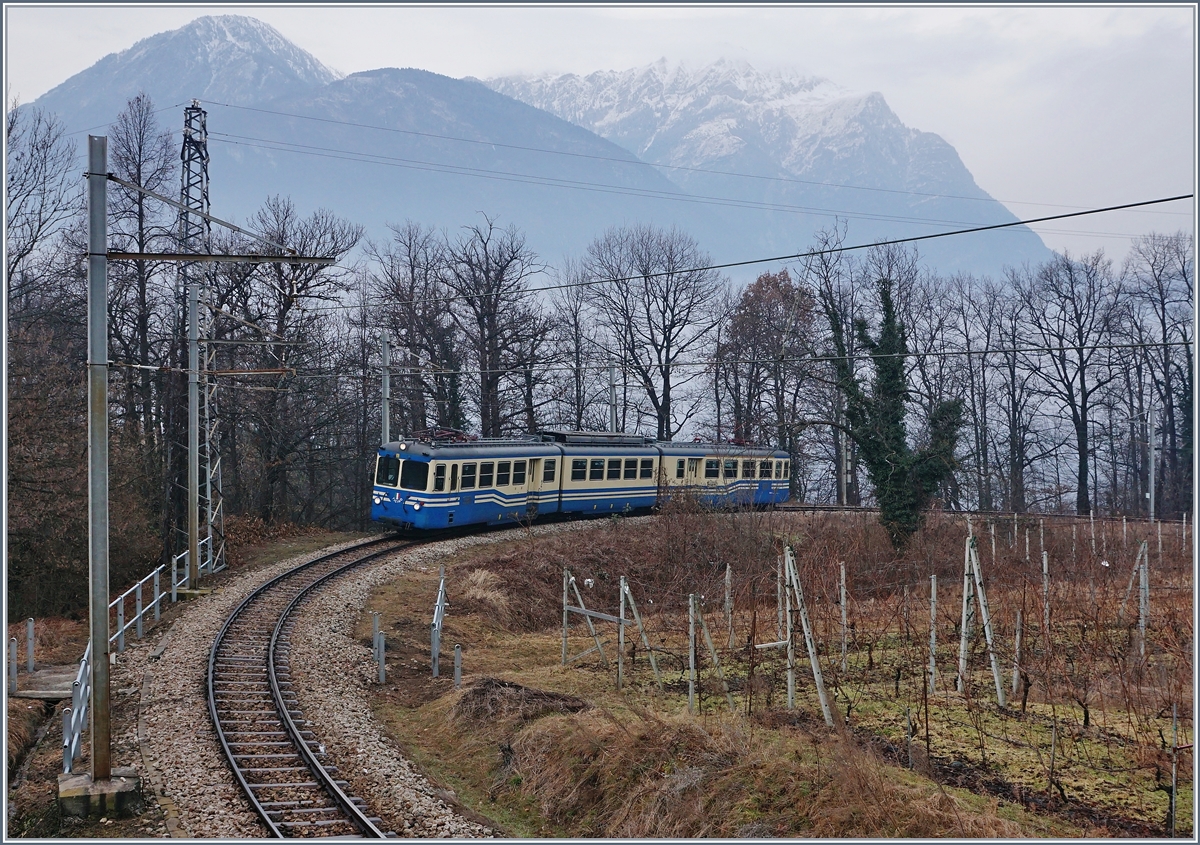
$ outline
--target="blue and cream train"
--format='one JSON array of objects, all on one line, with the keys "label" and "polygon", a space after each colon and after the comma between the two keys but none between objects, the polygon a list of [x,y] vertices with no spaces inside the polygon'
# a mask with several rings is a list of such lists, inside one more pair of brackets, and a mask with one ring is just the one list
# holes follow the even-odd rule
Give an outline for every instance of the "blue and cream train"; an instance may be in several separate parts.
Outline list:
[{"label": "blue and cream train", "polygon": [[624,513],[653,507],[676,491],[687,491],[711,506],[769,506],[788,500],[790,462],[787,452],[727,444],[659,442],[640,436],[584,432],[551,431],[520,439],[431,438],[390,442],[378,450],[371,511],[373,520],[403,528],[436,529],[467,524],[516,522],[554,513],[585,515]]}]

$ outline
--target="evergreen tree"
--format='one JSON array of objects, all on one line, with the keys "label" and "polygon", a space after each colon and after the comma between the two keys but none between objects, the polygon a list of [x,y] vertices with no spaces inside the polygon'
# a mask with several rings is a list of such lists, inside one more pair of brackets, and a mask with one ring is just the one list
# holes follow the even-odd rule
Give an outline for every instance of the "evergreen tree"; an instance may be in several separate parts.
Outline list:
[{"label": "evergreen tree", "polygon": [[882,318],[877,339],[871,339],[865,319],[855,319],[853,327],[860,345],[870,353],[875,374],[868,394],[847,357],[845,327],[829,301],[824,303],[837,356],[835,363],[838,388],[845,398],[849,436],[854,440],[874,488],[880,511],[880,520],[898,551],[919,528],[921,510],[926,508],[939,486],[954,471],[954,453],[963,416],[962,402],[958,398],[937,404],[929,416],[929,443],[916,451],[908,443],[905,421],[909,390],[905,374],[905,359],[908,353],[905,328],[897,315],[893,295],[893,280],[882,275],[875,284]]}]

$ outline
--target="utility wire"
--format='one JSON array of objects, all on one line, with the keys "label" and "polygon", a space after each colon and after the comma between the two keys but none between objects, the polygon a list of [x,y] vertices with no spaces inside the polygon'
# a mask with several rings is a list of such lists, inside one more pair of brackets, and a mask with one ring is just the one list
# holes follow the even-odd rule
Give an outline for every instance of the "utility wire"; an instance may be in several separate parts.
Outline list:
[{"label": "utility wire", "polygon": [[509,149],[575,158],[604,161],[627,165],[730,176],[765,181],[790,183],[883,193],[987,202],[995,202],[1063,208],[1080,208],[1076,206],[1022,201],[996,200],[992,198],[881,188],[787,177],[778,177],[679,165],[662,164],[644,161],[639,158],[622,158],[541,148],[382,126],[308,115],[216,102],[209,104],[232,109],[356,128],[367,129],[439,140],[445,140],[495,148]]},{"label": "utility wire", "polygon": [[[670,369],[706,369],[717,366],[775,365],[794,365],[810,363],[831,363],[843,358],[854,361],[889,358],[978,357],[1070,351],[1076,347],[1031,346],[1012,348],[996,348],[975,350],[957,349],[874,354],[865,352],[850,353],[845,356],[827,355],[795,356],[764,358],[711,359],[671,362]],[[465,368],[447,368],[428,361],[414,366],[390,365],[387,372],[394,375],[420,375],[428,377],[520,374],[526,368],[523,364],[491,369]],[[606,360],[578,365],[548,365],[535,367],[538,373],[591,371],[604,372],[614,365],[625,375],[632,369],[620,360],[610,363]],[[1139,349],[1190,346],[1192,341],[1162,341],[1119,344],[1090,344],[1085,347],[1090,351]],[[293,374],[295,379],[374,379],[374,375],[340,372],[310,372]],[[157,367],[112,361],[109,365],[148,369],[164,372],[189,373],[186,368]],[[372,365],[372,372],[380,372],[382,368]],[[255,373],[246,371],[247,375],[279,373]]]},{"label": "utility wire", "polygon": [[613,185],[532,174],[469,167],[306,145],[212,132],[209,139],[227,144],[346,161],[374,164],[391,167],[525,184],[697,204],[797,214],[808,214],[890,222],[905,222],[922,225],[972,225],[965,221],[948,220],[780,204],[726,197]]},{"label": "utility wire", "polygon": [[[598,279],[544,286],[529,289],[522,293],[534,293],[652,279],[669,276],[677,276],[763,264],[786,262],[827,255],[870,249],[875,247],[912,243],[927,240],[1002,229],[1054,220],[1086,216],[1120,210],[1150,206],[1193,198],[1193,193],[1176,196],[1011,222],[916,236],[814,250],[774,257],[753,259],[624,277]],[[390,304],[414,305],[441,302],[448,303],[471,298],[463,295],[450,295],[408,300],[389,300],[317,307],[310,310],[354,310]]]}]

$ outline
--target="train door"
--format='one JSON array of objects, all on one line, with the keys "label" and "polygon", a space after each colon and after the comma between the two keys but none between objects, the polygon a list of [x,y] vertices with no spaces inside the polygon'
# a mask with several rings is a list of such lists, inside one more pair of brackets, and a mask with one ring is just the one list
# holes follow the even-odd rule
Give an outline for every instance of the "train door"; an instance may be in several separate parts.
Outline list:
[{"label": "train door", "polygon": [[532,458],[528,461],[526,514],[531,519],[536,517],[538,512],[542,485],[542,458]]}]

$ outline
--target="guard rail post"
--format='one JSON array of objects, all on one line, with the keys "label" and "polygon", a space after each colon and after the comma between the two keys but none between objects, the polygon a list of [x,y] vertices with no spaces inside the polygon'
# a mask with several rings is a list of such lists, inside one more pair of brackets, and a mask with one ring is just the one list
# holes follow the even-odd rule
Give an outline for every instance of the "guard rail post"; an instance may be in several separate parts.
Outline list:
[{"label": "guard rail post", "polygon": [[72,771],[73,765],[73,759],[72,748],[69,739],[71,731],[73,712],[73,707],[66,707],[63,712],[62,717],[62,729],[64,738],[63,749],[63,772],[69,775]]},{"label": "guard rail post", "polygon": [[143,582],[139,581],[136,587],[135,597],[136,627],[136,637],[140,640],[143,636]]},{"label": "guard rail post", "polygon": [[123,653],[124,649],[125,639],[124,610],[124,594],[117,601],[117,641],[118,653]]},{"label": "guard rail post", "polygon": [[31,617],[26,620],[27,652],[27,672],[33,673],[35,668],[34,651],[34,638],[35,634],[34,627],[34,619]]},{"label": "guard rail post", "polygon": [[11,638],[9,645],[9,695],[17,693],[17,674],[18,670],[17,661],[17,642],[16,638]]},{"label": "guard rail post", "polygon": [[154,605],[154,617],[157,622],[161,617],[161,601],[160,578],[161,564],[160,567],[154,570],[153,575]]}]

